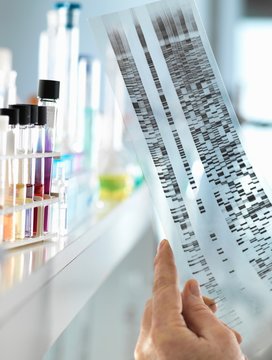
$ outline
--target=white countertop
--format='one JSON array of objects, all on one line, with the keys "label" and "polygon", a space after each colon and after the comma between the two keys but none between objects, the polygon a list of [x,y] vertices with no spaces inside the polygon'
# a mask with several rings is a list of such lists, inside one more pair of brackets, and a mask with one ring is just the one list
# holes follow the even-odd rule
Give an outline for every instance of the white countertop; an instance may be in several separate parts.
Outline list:
[{"label": "white countertop", "polygon": [[70,234],[66,243],[54,243],[46,242],[29,247],[10,251],[5,258],[1,265],[0,298],[0,338],[1,360],[16,360],[20,359],[35,360],[40,359],[80,310],[96,291],[107,277],[138,241],[151,222],[152,212],[149,195],[146,187],[142,187],[130,198],[120,204],[100,220],[89,218]]}]

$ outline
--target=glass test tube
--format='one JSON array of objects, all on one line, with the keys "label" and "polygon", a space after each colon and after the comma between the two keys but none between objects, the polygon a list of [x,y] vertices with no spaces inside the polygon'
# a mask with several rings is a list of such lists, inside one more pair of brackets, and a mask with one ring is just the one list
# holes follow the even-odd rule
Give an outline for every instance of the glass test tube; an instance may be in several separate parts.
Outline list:
[{"label": "glass test tube", "polygon": [[[16,202],[16,190],[18,166],[18,160],[13,158],[16,154],[17,144],[17,139],[19,116],[19,109],[0,109],[0,114],[9,116],[9,130],[7,136],[7,154],[9,157],[6,161],[5,188],[5,207],[10,208],[14,207]],[[4,215],[4,233],[3,240],[6,241],[11,242],[15,241],[15,213],[11,212]]]},{"label": "glass test tube", "polygon": [[[45,134],[47,115],[47,108],[43,106],[38,106],[38,121],[36,126],[37,136],[37,153],[45,153]],[[44,197],[44,158],[36,158],[35,177],[34,194],[35,200],[41,201]],[[36,236],[40,236],[43,234],[44,226],[44,218],[43,207],[34,208],[34,219],[33,234]]]},{"label": "glass test tube", "polygon": [[52,232],[57,233],[61,236],[67,235],[67,182],[65,176],[65,163],[61,160],[56,162],[56,176],[52,183],[52,192],[58,193],[59,197],[59,202],[53,207],[52,222]]},{"label": "glass test tube", "polygon": [[[29,105],[23,104],[9,105],[10,109],[11,108],[19,109],[19,126],[18,133],[17,154],[27,154],[28,148],[28,138],[29,134],[28,127],[30,123],[31,114],[31,110]],[[26,189],[28,169],[28,162],[26,158],[18,160],[18,181],[16,185],[16,205],[25,205],[26,201]],[[16,213],[16,239],[21,240],[25,238],[25,215],[27,211],[23,210]]]},{"label": "glass test tube", "polygon": [[[6,155],[7,141],[7,136],[9,121],[9,117],[4,115],[0,115],[0,157]],[[6,160],[4,158],[0,159],[0,210],[4,208],[5,192],[5,168],[6,168],[5,164]],[[4,224],[4,216],[0,214],[0,242],[4,241],[3,240]]]},{"label": "glass test tube", "polygon": [[[32,154],[36,153],[37,142],[36,129],[35,125],[38,120],[38,105],[30,105],[31,115],[31,121],[28,127],[28,148],[27,150],[28,154]],[[34,189],[35,167],[35,158],[28,158],[28,171],[27,175],[26,194],[26,202],[29,203],[33,202],[34,196]],[[33,209],[28,209],[26,210],[25,233],[25,237],[33,237],[33,229],[34,213]]]},{"label": "glass test tube", "polygon": [[[47,124],[45,134],[45,152],[51,152],[55,151],[55,137],[57,122],[57,115],[58,105],[57,100],[59,97],[60,82],[51,80],[40,80],[39,83],[38,95],[39,99],[39,106],[45,106],[47,110],[46,114],[47,118]],[[52,158],[45,158],[44,185],[44,193],[49,196],[51,192],[52,170]],[[50,207],[46,206],[44,212],[44,231],[47,232],[49,231],[49,208]]]}]

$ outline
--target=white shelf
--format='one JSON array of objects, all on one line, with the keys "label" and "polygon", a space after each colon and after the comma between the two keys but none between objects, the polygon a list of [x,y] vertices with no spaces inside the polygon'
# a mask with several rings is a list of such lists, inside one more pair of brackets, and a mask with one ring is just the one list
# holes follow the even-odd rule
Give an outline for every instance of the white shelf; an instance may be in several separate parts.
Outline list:
[{"label": "white shelf", "polygon": [[9,250],[17,248],[31,245],[45,241],[52,241],[59,236],[58,235],[57,233],[53,234],[49,233],[41,236],[26,238],[21,240],[17,240],[13,242],[3,242],[1,245],[2,249],[5,250]]},{"label": "white shelf", "polygon": [[4,155],[6,156],[0,155],[0,160],[17,159],[25,159],[48,158],[59,158],[61,157],[61,153],[57,152],[47,152],[43,153],[31,153],[12,155]]},{"label": "white shelf", "polygon": [[65,243],[46,242],[22,249],[9,252],[1,265],[0,272],[1,276],[0,289],[0,338],[1,360],[16,360],[20,359],[31,360],[42,359],[44,355],[77,314],[121,261],[150,227],[152,214],[148,190],[144,187],[136,192],[133,196],[113,209],[108,215],[98,221],[92,218],[82,223],[68,238]]},{"label": "white shelf", "polygon": [[[16,212],[22,211],[28,209],[44,206],[48,206],[58,202],[59,200],[60,199],[56,196],[49,197],[51,198],[40,200],[35,200],[27,203],[23,205],[17,205],[14,207],[12,207],[0,209],[0,215],[4,215],[9,214]],[[28,200],[30,199],[25,199]]]}]

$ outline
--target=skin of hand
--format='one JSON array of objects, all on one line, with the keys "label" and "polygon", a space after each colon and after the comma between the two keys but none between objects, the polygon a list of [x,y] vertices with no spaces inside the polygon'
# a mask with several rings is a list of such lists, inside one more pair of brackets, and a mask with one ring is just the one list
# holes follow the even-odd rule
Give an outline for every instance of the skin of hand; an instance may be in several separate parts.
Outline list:
[{"label": "skin of hand", "polygon": [[170,246],[167,240],[163,240],[160,244],[154,263],[154,276],[153,295],[146,305],[142,321],[141,330],[135,350],[135,360],[244,360],[248,358],[241,352],[240,344],[242,340],[240,334],[226,326],[215,316],[216,304],[210,299],[201,296],[200,288],[196,280],[189,280],[185,285],[181,294],[178,285],[178,277],[173,254]]}]

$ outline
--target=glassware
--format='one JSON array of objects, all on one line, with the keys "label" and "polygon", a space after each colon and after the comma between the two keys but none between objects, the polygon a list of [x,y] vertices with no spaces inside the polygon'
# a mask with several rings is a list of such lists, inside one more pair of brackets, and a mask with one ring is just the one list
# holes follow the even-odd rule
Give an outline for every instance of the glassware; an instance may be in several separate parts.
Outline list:
[{"label": "glassware", "polygon": [[[7,145],[7,137],[9,121],[9,117],[4,115],[0,115],[0,156],[4,156],[6,155]],[[5,180],[6,160],[0,158],[0,210],[4,208],[5,196]],[[0,215],[0,241],[1,243],[3,239],[4,227],[4,219],[3,215]]]},{"label": "glassware", "polygon": [[[16,105],[10,105],[9,107],[14,109],[19,109],[19,122],[18,135],[17,150],[17,154],[27,154],[28,150],[28,141],[29,133],[28,128],[30,124],[31,114],[31,110],[29,105],[23,104],[18,104]],[[18,177],[16,187],[16,205],[25,205],[26,201],[26,188],[28,173],[28,163],[27,159],[23,158],[18,160]],[[25,238],[25,218],[26,212],[27,211],[23,210],[16,213],[16,239],[20,239],[20,240]]]},{"label": "glassware", "polygon": [[[5,207],[10,208],[14,207],[16,202],[16,188],[18,173],[18,159],[11,158],[16,154],[17,146],[19,114],[19,109],[0,109],[0,114],[9,116],[9,130],[7,134],[7,154],[9,157],[6,162],[5,185]],[[4,215],[4,229],[3,240],[11,242],[15,241],[15,213],[11,212]]]}]

